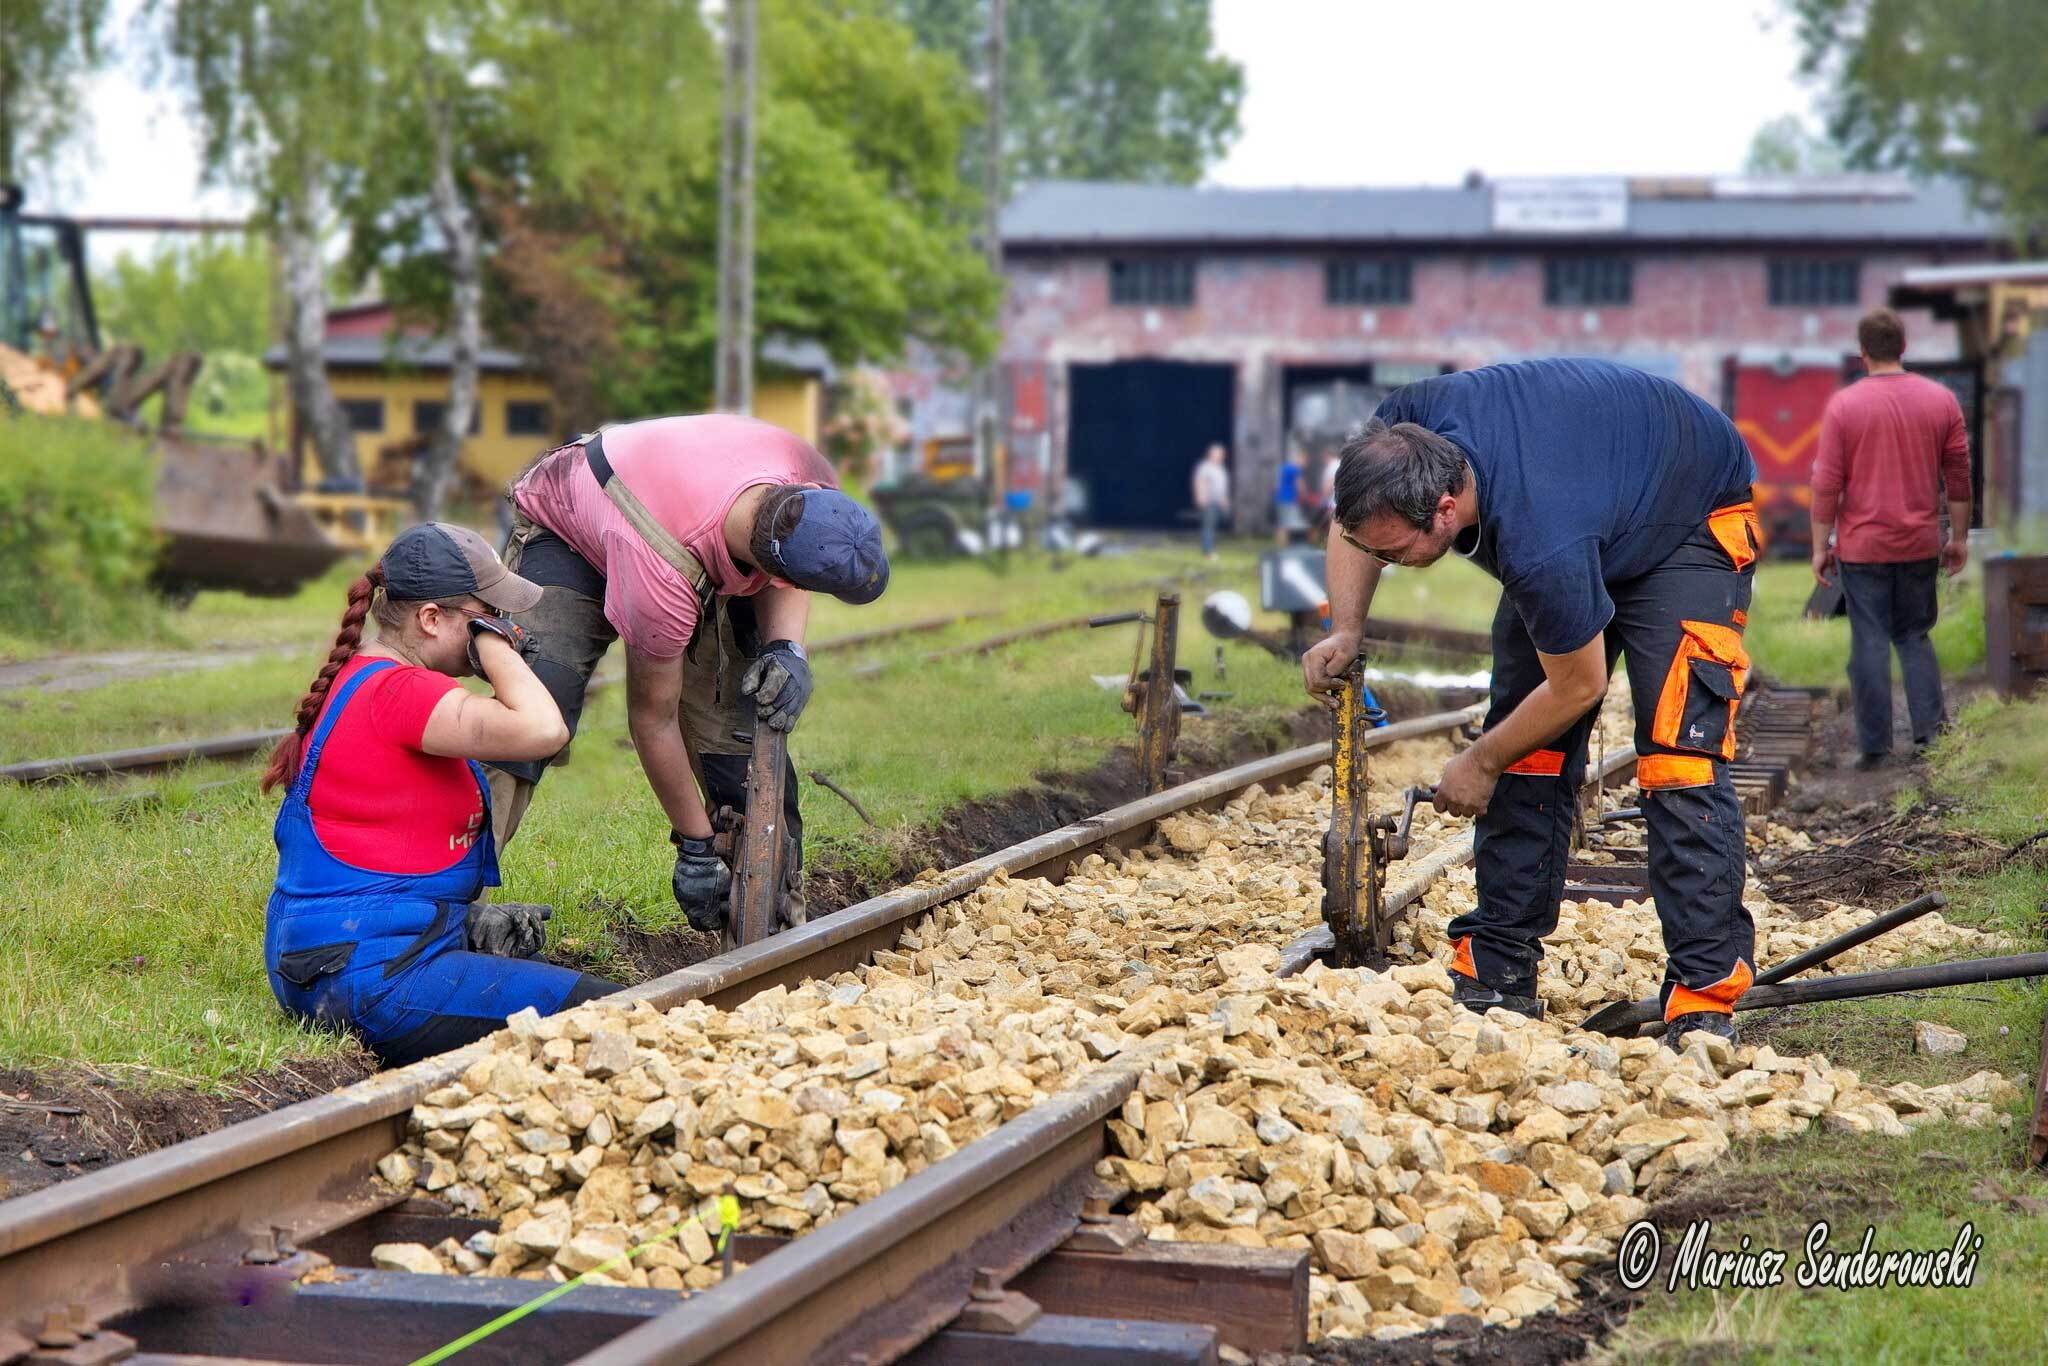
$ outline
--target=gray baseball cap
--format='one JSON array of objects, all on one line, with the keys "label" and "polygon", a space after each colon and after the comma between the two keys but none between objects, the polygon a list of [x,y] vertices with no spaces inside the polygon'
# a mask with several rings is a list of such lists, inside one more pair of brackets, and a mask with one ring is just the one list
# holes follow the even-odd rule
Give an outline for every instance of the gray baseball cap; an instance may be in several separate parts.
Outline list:
[{"label": "gray baseball cap", "polygon": [[436,521],[416,525],[399,534],[381,558],[387,596],[402,602],[472,595],[503,612],[529,611],[541,599],[540,587],[510,571],[483,537],[468,528]]}]

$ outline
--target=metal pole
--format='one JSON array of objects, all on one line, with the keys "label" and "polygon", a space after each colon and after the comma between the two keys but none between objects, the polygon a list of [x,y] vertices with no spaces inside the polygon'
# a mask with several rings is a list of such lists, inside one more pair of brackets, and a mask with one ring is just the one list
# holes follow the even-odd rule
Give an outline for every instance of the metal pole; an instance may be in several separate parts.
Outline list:
[{"label": "metal pole", "polygon": [[1147,794],[1158,792],[1166,786],[1166,768],[1174,753],[1178,734],[1179,710],[1174,677],[1177,648],[1177,625],[1180,596],[1176,593],[1160,593],[1156,602],[1150,670],[1145,689],[1141,739],[1141,753]]},{"label": "metal pole", "polygon": [[753,380],[753,260],[754,136],[756,0],[728,0],[726,9],[725,66],[722,109],[716,403],[722,411],[751,412]]},{"label": "metal pole", "polygon": [[784,783],[787,767],[787,733],[756,722],[747,781],[747,801],[732,894],[732,925],[737,945],[757,944],[776,933],[783,889],[785,836],[783,831]]},{"label": "metal pole", "polygon": [[[1002,254],[1000,220],[1005,181],[1004,141],[1005,126],[1006,0],[990,0],[985,52],[987,112],[983,175],[984,204],[983,245],[987,266],[998,282],[1002,280]],[[976,473],[989,479],[990,510],[999,515],[1003,509],[1007,471],[997,453],[1000,412],[1000,342],[998,337],[997,350],[977,373],[973,437]],[[999,333],[1002,305],[999,300],[997,321]]]},{"label": "metal pole", "polygon": [[1884,913],[1843,934],[1813,947],[1759,974],[1753,984],[1760,986],[1773,984],[1799,974],[1947,904],[1945,895],[1939,892],[1930,892],[1906,904]]},{"label": "metal pole", "polygon": [[[1753,987],[1733,1004],[1737,1012],[1835,1000],[1860,998],[2048,975],[2048,953],[2038,952],[1857,974],[1835,975],[1799,982]],[[1661,1019],[1661,1004],[1653,999],[1606,1007],[1581,1025],[1585,1030],[1623,1036]]]}]

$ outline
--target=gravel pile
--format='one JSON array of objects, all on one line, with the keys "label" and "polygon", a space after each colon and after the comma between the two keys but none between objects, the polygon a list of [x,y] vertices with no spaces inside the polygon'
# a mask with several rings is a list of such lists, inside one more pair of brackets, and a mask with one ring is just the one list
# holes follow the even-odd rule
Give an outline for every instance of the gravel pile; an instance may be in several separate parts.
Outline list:
[{"label": "gravel pile", "polygon": [[[1064,882],[1000,879],[922,918],[869,967],[792,991],[777,987],[727,1013],[698,1002],[665,1012],[592,1003],[555,1018],[514,1017],[488,1057],[414,1110],[411,1139],[379,1169],[501,1225],[462,1244],[380,1246],[380,1266],[564,1280],[691,1219],[610,1281],[691,1290],[717,1281],[712,1245],[718,1194],[738,1195],[742,1230],[797,1235],[878,1194],[1070,1083],[1101,1060],[1137,1052],[1151,1063],[1119,1119],[1102,1173],[1131,1187],[1133,1212],[1153,1238],[1311,1249],[1314,1331],[1320,1336],[1403,1337],[1459,1313],[1506,1325],[1575,1300],[1574,1282],[1676,1177],[1718,1159],[1735,1139],[1787,1137],[1813,1126],[1897,1135],[1927,1122],[2000,1123],[2015,1086],[1993,1072],[1935,1088],[1871,1083],[1821,1057],[1792,1058],[1695,1034],[1684,1053],[1576,1032],[1566,1022],[1609,1000],[1654,992],[1663,961],[1652,907],[1567,904],[1545,961],[1542,991],[1561,1018],[1533,1023],[1499,1010],[1482,1019],[1451,1005],[1442,924],[1472,901],[1470,870],[1449,873],[1415,912],[1386,974],[1315,967],[1292,979],[1273,977],[1281,946],[1317,923],[1328,771],[1290,790],[1245,792],[1220,811],[1170,817],[1148,847],[1082,859]],[[1916,952],[1988,952],[1995,942],[1931,917],[1841,960],[1851,970]],[[1753,894],[1761,959],[1770,963],[1868,916],[1848,907],[1800,924]],[[1433,780],[1449,747],[1425,742],[1373,760],[1376,805],[1388,806],[1403,785]],[[1422,809],[1413,858],[1465,826]]]}]

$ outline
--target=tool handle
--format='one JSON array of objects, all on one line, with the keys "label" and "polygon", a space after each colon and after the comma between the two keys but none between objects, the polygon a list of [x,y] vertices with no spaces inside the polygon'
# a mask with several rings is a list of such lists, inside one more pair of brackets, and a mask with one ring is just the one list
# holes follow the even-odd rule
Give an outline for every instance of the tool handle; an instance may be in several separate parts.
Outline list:
[{"label": "tool handle", "polygon": [[[1834,975],[1802,982],[1753,987],[1736,1001],[1734,1009],[1744,1011],[1874,996],[2048,975],[2048,951],[1852,974]],[[1661,1017],[1660,1003],[1654,998],[1629,1004],[1623,1010],[1605,1009],[1588,1019],[1581,1027],[1611,1035],[1627,1035]]]},{"label": "tool handle", "polygon": [[1127,611],[1118,613],[1093,616],[1088,619],[1087,624],[1091,629],[1145,621],[1146,615],[1141,611]]},{"label": "tool handle", "polygon": [[1947,904],[1945,895],[1937,891],[1928,893],[1906,904],[1884,913],[1843,934],[1813,947],[1759,974],[1754,981],[1757,986],[1774,984],[1801,973]]}]

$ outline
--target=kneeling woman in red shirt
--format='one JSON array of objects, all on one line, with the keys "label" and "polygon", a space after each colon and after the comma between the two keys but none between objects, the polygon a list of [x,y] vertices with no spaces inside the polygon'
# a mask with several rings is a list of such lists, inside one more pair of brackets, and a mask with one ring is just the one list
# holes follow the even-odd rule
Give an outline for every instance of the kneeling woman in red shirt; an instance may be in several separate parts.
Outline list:
[{"label": "kneeling woman in red shirt", "polygon": [[[370,572],[353,583],[333,651],[298,708],[296,733],[280,743],[262,785],[287,787],[275,830],[280,866],[267,910],[266,961],[274,993],[292,1015],[357,1032],[386,1065],[401,1065],[481,1038],[527,1005],[546,1013],[617,990],[617,983],[517,956],[539,952],[545,907],[475,904],[485,888],[499,884],[485,777],[477,760],[543,760],[567,742],[560,710],[520,654],[530,639],[496,614],[531,608],[540,589],[508,571],[481,536],[460,527],[432,522],[404,531]],[[470,694],[455,679],[482,674],[495,696]],[[365,617],[378,622],[375,642],[358,647]]]}]

